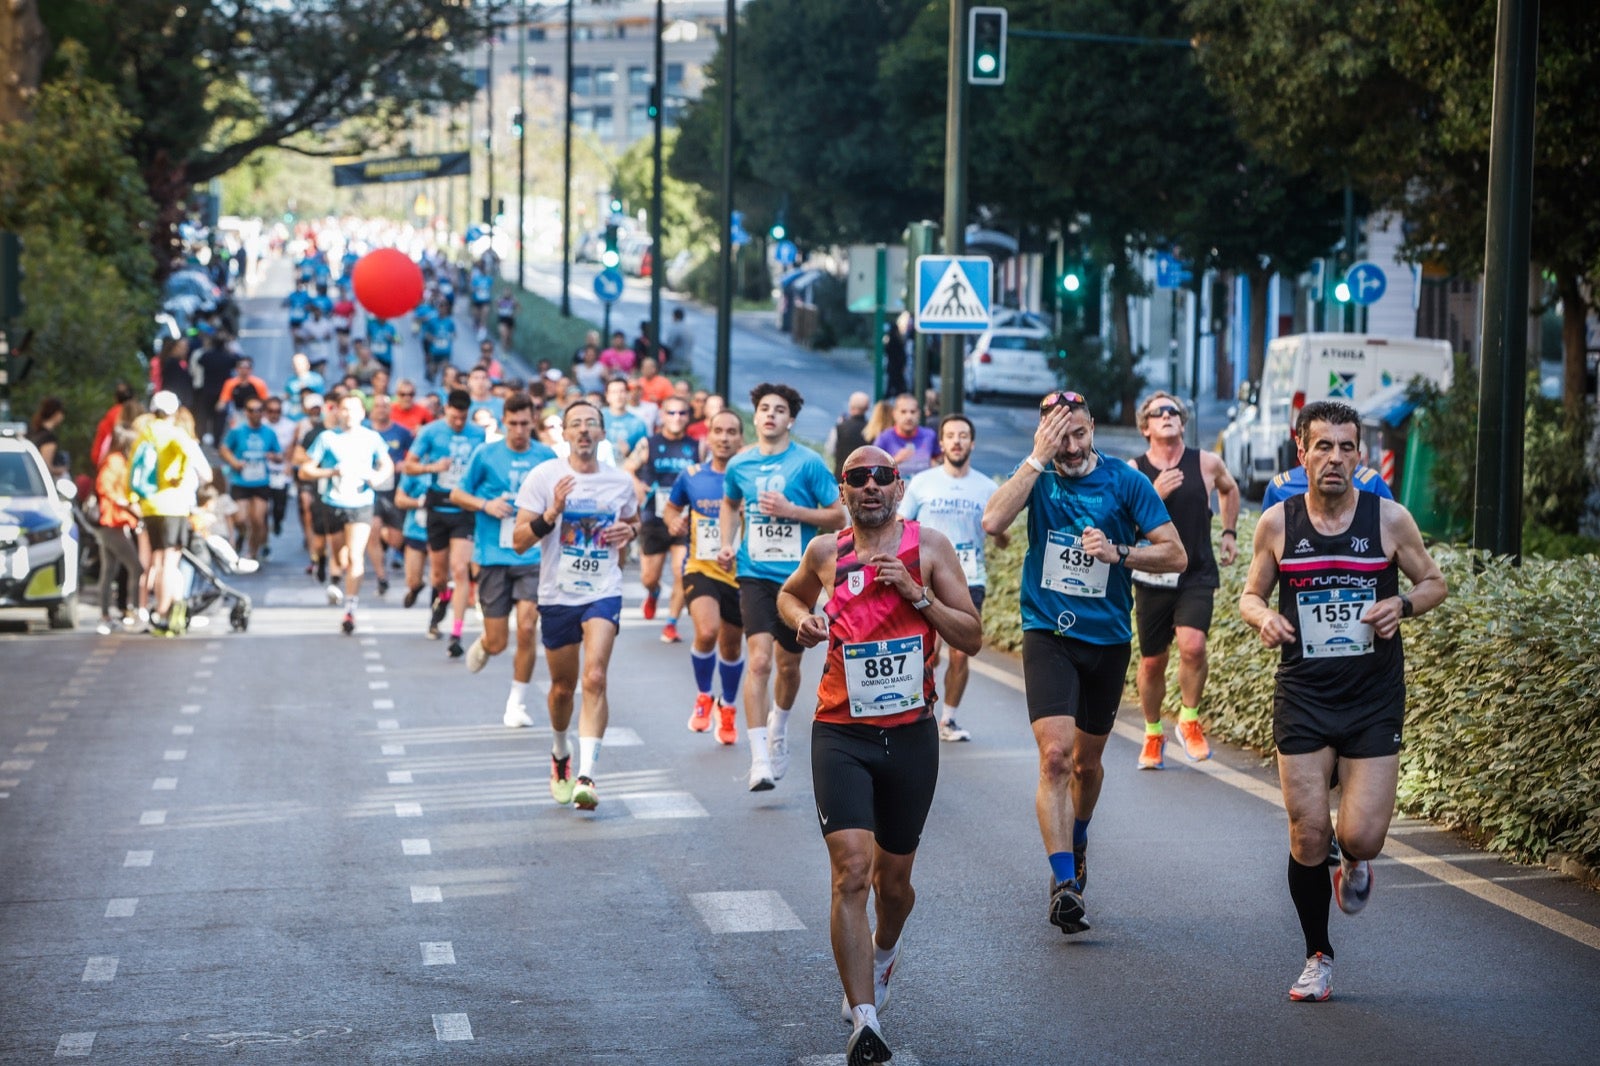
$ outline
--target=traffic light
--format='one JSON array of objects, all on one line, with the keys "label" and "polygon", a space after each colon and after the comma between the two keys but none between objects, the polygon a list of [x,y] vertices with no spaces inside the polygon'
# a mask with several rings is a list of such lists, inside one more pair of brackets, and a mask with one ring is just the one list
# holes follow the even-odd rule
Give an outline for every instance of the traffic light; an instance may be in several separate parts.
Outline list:
[{"label": "traffic light", "polygon": [[1073,265],[1067,267],[1060,280],[1060,284],[1064,293],[1070,296],[1079,292],[1082,286],[1082,275],[1080,267]]},{"label": "traffic light", "polygon": [[619,215],[623,209],[622,201],[618,198],[613,197],[609,203],[609,210],[612,215]]},{"label": "traffic light", "polygon": [[512,136],[519,140],[523,137],[525,116],[522,108],[515,108],[511,113],[510,125]]},{"label": "traffic light", "polygon": [[[608,268],[615,268],[620,262],[620,257],[618,251],[618,227],[615,221],[609,221],[605,229],[605,246],[601,259],[604,266]],[[620,202],[613,200],[613,205],[620,210]]]},{"label": "traffic light", "polygon": [[969,10],[968,31],[967,81],[970,85],[993,86],[1003,85],[1005,81],[1006,48],[1008,13],[1004,7],[974,7]]},{"label": "traffic light", "polygon": [[772,226],[769,232],[771,237],[774,241],[781,241],[785,239],[787,231],[785,225],[781,222],[775,222]]},{"label": "traffic light", "polygon": [[1351,298],[1351,292],[1348,283],[1342,278],[1335,283],[1332,291],[1334,300],[1341,305],[1348,304]]},{"label": "traffic light", "polygon": [[11,233],[0,233],[0,324],[17,320],[23,315],[25,308],[22,296],[23,271],[22,266],[23,241],[18,235]]}]

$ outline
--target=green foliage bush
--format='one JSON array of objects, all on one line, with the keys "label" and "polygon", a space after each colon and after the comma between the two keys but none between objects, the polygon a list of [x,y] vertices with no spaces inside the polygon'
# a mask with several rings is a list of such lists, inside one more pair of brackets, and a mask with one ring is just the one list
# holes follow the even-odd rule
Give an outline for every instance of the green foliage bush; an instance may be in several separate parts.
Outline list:
[{"label": "green foliage bush", "polygon": [[531,367],[541,359],[549,359],[554,366],[564,369],[570,367],[574,353],[581,350],[588,330],[599,330],[599,325],[577,316],[563,318],[557,305],[533,293],[523,290],[512,290],[519,306],[513,344],[518,353]]},{"label": "green foliage bush", "polygon": [[[1400,810],[1472,833],[1492,849],[1524,861],[1543,861],[1553,852],[1572,854],[1591,868],[1600,868],[1600,731],[1595,728],[1600,685],[1600,555],[1565,562],[1526,557],[1521,567],[1458,547],[1434,546],[1431,550],[1446,576],[1451,592],[1446,602],[1419,620],[1405,622],[1408,704],[1399,793]],[[1263,647],[1255,631],[1240,621],[1237,606],[1246,575],[1255,517],[1245,513],[1238,522],[1243,559],[1223,569],[1209,641],[1211,667],[1204,707],[1208,730],[1215,736],[1269,755],[1273,751],[1270,704],[1279,652]],[[1010,548],[991,552],[984,635],[991,645],[1016,653],[1021,643],[1017,591],[1026,538],[1017,524]],[[1127,700],[1134,700],[1135,656],[1128,675]]]}]

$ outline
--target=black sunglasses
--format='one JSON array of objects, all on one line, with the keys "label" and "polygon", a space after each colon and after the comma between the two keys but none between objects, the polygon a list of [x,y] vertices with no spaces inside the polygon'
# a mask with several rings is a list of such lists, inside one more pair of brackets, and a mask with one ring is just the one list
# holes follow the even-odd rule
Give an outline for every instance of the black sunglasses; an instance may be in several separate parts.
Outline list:
[{"label": "black sunglasses", "polygon": [[1083,395],[1073,391],[1061,390],[1049,394],[1042,399],[1039,406],[1040,412],[1047,412],[1057,407],[1080,408],[1087,407],[1087,400]]},{"label": "black sunglasses", "polygon": [[897,470],[894,466],[875,465],[867,467],[858,467],[843,472],[840,479],[850,487],[858,489],[865,487],[869,479],[879,486],[888,486],[900,477]]},{"label": "black sunglasses", "polygon": [[1165,405],[1158,407],[1149,409],[1146,413],[1147,418],[1152,418],[1170,416],[1183,417],[1183,410],[1178,407],[1170,405]]}]

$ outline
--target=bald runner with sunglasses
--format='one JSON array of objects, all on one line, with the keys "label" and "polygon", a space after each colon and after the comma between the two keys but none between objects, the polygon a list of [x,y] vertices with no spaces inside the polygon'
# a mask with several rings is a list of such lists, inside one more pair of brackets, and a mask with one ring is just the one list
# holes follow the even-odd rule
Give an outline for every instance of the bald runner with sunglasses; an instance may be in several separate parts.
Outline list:
[{"label": "bald runner with sunglasses", "polygon": [[1068,935],[1088,930],[1082,894],[1086,881],[1087,830],[1103,783],[1102,755],[1115,721],[1131,651],[1132,569],[1154,574],[1184,571],[1188,560],[1175,525],[1151,482],[1123,461],[1106,460],[1094,447],[1094,421],[1085,396],[1061,390],[1043,398],[1033,450],[989,500],[982,525],[989,535],[1004,534],[1025,508],[1030,546],[1024,563],[1020,587],[1025,693],[1041,765],[1035,805],[1051,871],[1049,921]]},{"label": "bald runner with sunglasses", "polygon": [[[1180,704],[1176,729],[1184,754],[1192,762],[1211,758],[1211,750],[1198,716],[1208,671],[1207,642],[1215,591],[1220,585],[1218,565],[1231,566],[1238,556],[1235,527],[1240,507],[1240,491],[1219,455],[1186,446],[1184,439],[1185,409],[1170,393],[1159,391],[1142,401],[1136,423],[1149,444],[1146,452],[1129,463],[1152,482],[1172,518],[1189,560],[1183,573],[1150,574],[1134,569],[1136,619],[1140,654],[1138,688],[1146,735],[1137,766],[1142,770],[1163,770],[1165,739],[1161,710],[1166,694],[1166,670],[1172,643],[1177,643],[1180,662],[1178,672]],[[1210,499],[1216,493],[1223,526],[1217,553],[1213,554]]]},{"label": "bald runner with sunglasses", "polygon": [[[842,496],[852,524],[840,532],[815,536],[779,596],[779,614],[805,648],[825,643],[827,652],[812,729],[812,777],[819,824],[827,845],[832,873],[831,940],[845,995],[843,1009],[853,1026],[845,1058],[851,1064],[887,1061],[891,1056],[876,1012],[885,1005],[904,925],[915,902],[910,875],[936,784],[939,758],[933,657],[937,639],[972,655],[982,644],[982,625],[954,546],[944,534],[896,515],[905,487],[888,453],[870,445],[849,454],[841,471]],[[877,928],[874,934],[866,913],[869,892],[876,897]],[[830,594],[822,615],[813,612],[824,590]]]}]

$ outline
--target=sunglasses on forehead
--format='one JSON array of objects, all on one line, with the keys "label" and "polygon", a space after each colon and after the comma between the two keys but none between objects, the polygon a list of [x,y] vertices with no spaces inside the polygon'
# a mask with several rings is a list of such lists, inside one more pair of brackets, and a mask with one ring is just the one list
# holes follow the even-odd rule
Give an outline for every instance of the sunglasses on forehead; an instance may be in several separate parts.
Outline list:
[{"label": "sunglasses on forehead", "polygon": [[865,487],[869,480],[879,486],[891,485],[899,476],[897,469],[892,466],[875,465],[866,467],[858,467],[844,471],[841,476],[841,480],[850,487],[859,489]]},{"label": "sunglasses on forehead", "polygon": [[1072,391],[1060,390],[1049,394],[1042,399],[1039,406],[1040,412],[1048,412],[1058,407],[1077,408],[1087,407],[1087,399],[1082,394]]}]

